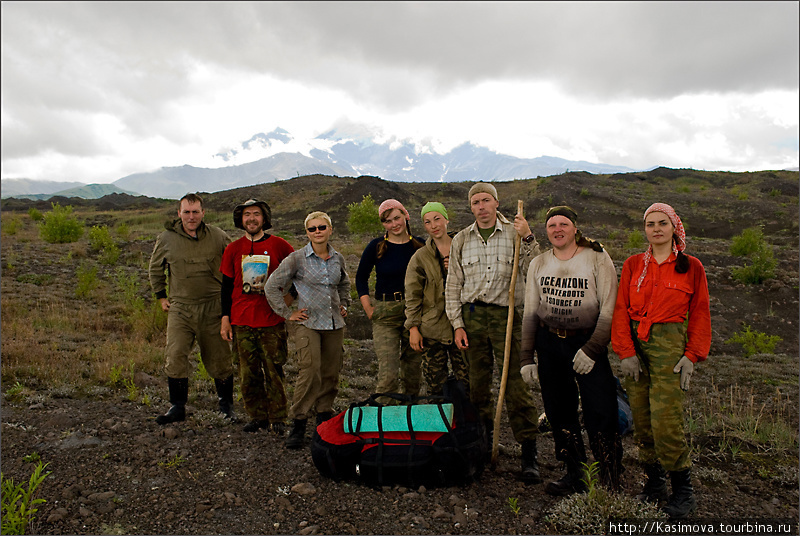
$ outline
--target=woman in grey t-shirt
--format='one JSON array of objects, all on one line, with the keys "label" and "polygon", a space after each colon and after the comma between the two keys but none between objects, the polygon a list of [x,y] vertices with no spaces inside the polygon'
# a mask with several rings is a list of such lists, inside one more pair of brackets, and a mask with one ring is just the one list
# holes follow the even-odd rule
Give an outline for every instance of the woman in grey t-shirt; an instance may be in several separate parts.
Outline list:
[{"label": "woman in grey t-shirt", "polygon": [[619,490],[622,450],[618,427],[618,415],[615,379],[609,363],[607,346],[610,340],[610,330],[617,289],[616,272],[611,258],[600,243],[583,237],[576,226],[577,214],[567,205],[550,208],[546,216],[546,231],[553,248],[533,259],[528,270],[522,331],[521,375],[530,386],[540,382],[545,412],[553,431],[557,458],[565,463],[567,472],[562,478],[546,485],[545,491],[552,495],[562,496],[585,491],[581,464],[587,461],[578,413],[579,391],[583,409],[583,419],[594,458],[600,464],[602,482],[614,491]]}]

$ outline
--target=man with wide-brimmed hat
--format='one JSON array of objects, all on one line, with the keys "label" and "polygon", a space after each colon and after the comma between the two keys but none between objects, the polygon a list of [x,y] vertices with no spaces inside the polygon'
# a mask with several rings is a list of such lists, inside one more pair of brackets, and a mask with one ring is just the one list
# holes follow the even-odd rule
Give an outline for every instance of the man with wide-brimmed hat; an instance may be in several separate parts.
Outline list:
[{"label": "man with wide-brimmed hat", "polygon": [[274,313],[265,296],[264,289],[267,278],[294,249],[285,239],[264,232],[272,227],[271,209],[267,203],[256,199],[250,199],[233,209],[234,226],[245,231],[245,235],[232,243],[226,248],[220,267],[223,277],[221,334],[223,339],[233,342],[234,357],[239,365],[242,398],[250,421],[244,427],[244,431],[253,432],[267,428],[277,435],[283,436],[287,414],[287,399],[285,390],[283,369],[288,353],[287,335],[283,317]]},{"label": "man with wide-brimmed hat", "polygon": [[[446,312],[455,331],[454,336],[457,347],[465,352],[469,365],[470,397],[488,429],[492,430],[493,414],[491,389],[494,363],[501,374],[504,359],[509,307],[515,308],[509,362],[506,398],[509,420],[515,438],[522,446],[522,479],[529,484],[541,482],[537,459],[536,440],[538,433],[538,416],[532,394],[520,375],[521,314],[518,308],[523,305],[525,275],[530,261],[539,251],[539,247],[527,221],[518,213],[512,222],[498,212],[499,204],[496,188],[490,183],[478,182],[469,191],[470,208],[476,221],[455,235],[451,244],[449,268],[445,291]],[[515,243],[517,234],[521,237],[520,260],[520,279],[515,288],[514,303],[509,303],[510,283],[513,271]]]}]

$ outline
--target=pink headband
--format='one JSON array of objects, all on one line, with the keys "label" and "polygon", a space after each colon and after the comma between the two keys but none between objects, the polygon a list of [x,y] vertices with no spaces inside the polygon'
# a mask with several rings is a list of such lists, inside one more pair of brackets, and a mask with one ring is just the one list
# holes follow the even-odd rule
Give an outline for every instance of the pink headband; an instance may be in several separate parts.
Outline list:
[{"label": "pink headband", "polygon": [[[651,212],[661,212],[667,215],[671,222],[674,228],[673,236],[678,240],[673,240],[672,249],[676,256],[680,252],[684,251],[686,247],[686,234],[681,219],[670,205],[663,203],[654,203],[644,212],[643,221]],[[638,292],[647,272],[649,262],[652,256],[652,245],[650,245],[646,251],[643,260],[644,265],[643,270],[637,282],[637,292]]]},{"label": "pink headband", "polygon": [[398,209],[405,214],[406,219],[410,221],[410,216],[408,212],[402,204],[398,201],[394,199],[387,199],[380,204],[378,211],[379,216],[383,214],[385,211],[393,209]]}]

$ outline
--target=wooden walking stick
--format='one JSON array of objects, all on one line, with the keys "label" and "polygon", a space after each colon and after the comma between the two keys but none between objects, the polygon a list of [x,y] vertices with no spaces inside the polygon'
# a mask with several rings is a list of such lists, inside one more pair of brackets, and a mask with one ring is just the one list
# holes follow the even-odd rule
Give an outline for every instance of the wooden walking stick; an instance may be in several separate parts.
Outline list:
[{"label": "wooden walking stick", "polygon": [[[521,240],[519,234],[515,232],[514,253],[514,261],[513,265],[509,291],[509,298],[507,326],[504,349],[504,356],[503,367],[495,417],[494,421],[491,462],[494,466],[498,453],[500,423],[507,382],[508,376],[508,371],[512,341],[512,332],[515,308],[515,289],[519,268],[519,263]],[[517,213],[523,214],[523,201],[518,199],[518,208]]]}]

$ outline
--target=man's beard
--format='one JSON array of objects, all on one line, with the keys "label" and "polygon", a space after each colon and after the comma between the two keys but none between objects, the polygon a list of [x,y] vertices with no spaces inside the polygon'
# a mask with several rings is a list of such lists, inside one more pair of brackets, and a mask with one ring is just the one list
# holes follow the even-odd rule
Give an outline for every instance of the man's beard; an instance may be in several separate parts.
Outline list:
[{"label": "man's beard", "polygon": [[254,232],[251,232],[246,226],[245,228],[245,232],[252,238],[253,238],[262,232],[263,226],[259,226]]}]

